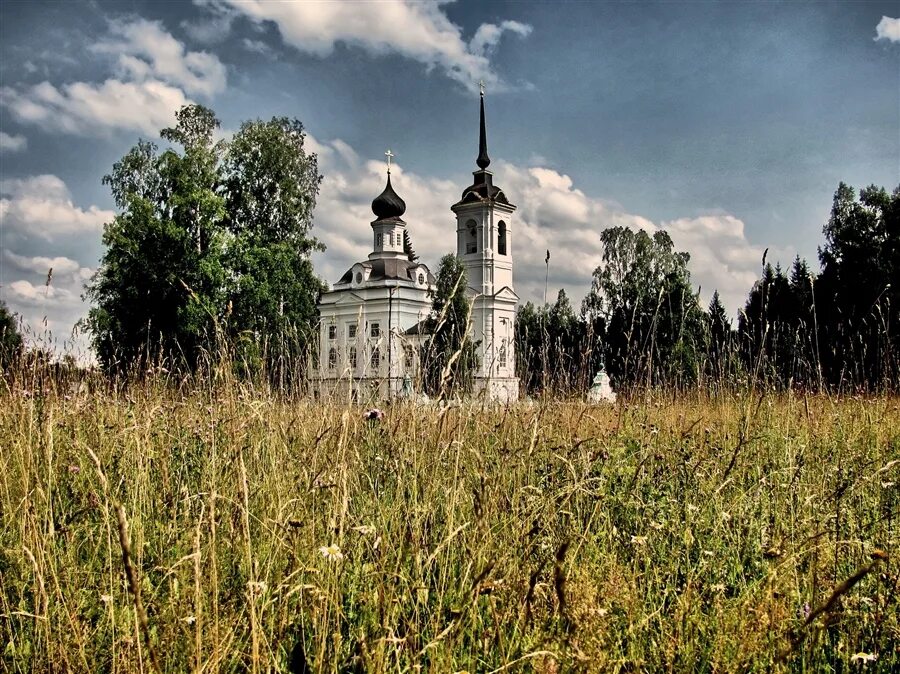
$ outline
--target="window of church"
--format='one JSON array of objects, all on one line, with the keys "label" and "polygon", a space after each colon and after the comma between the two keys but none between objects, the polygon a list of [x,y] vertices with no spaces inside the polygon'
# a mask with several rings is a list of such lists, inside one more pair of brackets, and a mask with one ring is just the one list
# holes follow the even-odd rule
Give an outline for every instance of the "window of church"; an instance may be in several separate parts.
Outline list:
[{"label": "window of church", "polygon": [[500,221],[498,231],[498,240],[497,249],[499,255],[507,255],[507,231],[505,222]]},{"label": "window of church", "polygon": [[372,351],[370,359],[370,366],[372,370],[378,370],[380,366],[381,356],[379,347],[375,347]]},{"label": "window of church", "polygon": [[337,331],[337,327],[334,325],[329,325],[328,328],[328,338],[331,340],[336,339]]},{"label": "window of church", "polygon": [[355,370],[357,366],[357,349],[354,345],[349,348],[349,363],[351,370]]},{"label": "window of church", "polygon": [[412,346],[406,343],[403,348],[404,352],[404,367],[410,370],[413,366],[414,358],[414,351]]},{"label": "window of church", "polygon": [[357,325],[355,324],[350,324],[348,327],[348,338],[351,339],[355,339],[357,335]]},{"label": "window of church", "polygon": [[425,285],[425,277],[423,273],[419,273],[418,276],[418,283],[421,285]]},{"label": "window of church", "polygon": [[476,253],[478,249],[477,240],[477,226],[475,220],[468,220],[466,227],[466,254]]},{"label": "window of church", "polygon": [[507,351],[505,343],[500,347],[498,358],[498,363],[499,367],[504,368],[507,366]]},{"label": "window of church", "polygon": [[376,248],[381,248],[383,245],[383,234],[379,233],[377,234],[376,235]]},{"label": "window of church", "polygon": [[335,369],[337,364],[338,358],[338,352],[336,348],[332,347],[329,351],[328,365],[329,369]]},{"label": "window of church", "polygon": [[376,322],[372,322],[370,328],[370,335],[372,338],[376,338],[380,337],[380,324]]},{"label": "window of church", "polygon": [[362,276],[361,272],[357,272],[355,276],[355,280],[357,284],[363,283],[362,282]]}]

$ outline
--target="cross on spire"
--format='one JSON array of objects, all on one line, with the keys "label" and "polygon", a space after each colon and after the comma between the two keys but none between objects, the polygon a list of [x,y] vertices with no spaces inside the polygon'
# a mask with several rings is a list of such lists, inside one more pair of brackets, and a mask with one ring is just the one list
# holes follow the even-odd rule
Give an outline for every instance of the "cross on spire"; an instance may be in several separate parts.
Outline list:
[{"label": "cross on spire", "polygon": [[483,97],[485,93],[485,83],[483,79],[479,80],[480,95]]},{"label": "cross on spire", "polygon": [[391,151],[389,148],[385,153],[384,153],[387,158],[387,173],[390,174],[391,170],[391,161],[394,156],[395,156]]}]

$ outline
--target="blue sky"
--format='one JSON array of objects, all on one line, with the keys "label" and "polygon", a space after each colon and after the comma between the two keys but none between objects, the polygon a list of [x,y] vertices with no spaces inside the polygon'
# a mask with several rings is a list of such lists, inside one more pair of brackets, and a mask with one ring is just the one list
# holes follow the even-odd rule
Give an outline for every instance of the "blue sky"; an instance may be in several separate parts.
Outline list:
[{"label": "blue sky", "polygon": [[240,2],[205,0],[191,3],[103,2],[32,3],[7,0],[0,7],[0,293],[35,334],[50,331],[63,349],[75,321],[86,312],[80,290],[100,259],[102,225],[112,217],[112,200],[100,179],[139,137],[154,139],[181,104],[195,100],[215,109],[226,133],[248,118],[288,115],[303,121],[325,177],[315,217],[315,232],[330,248],[315,258],[317,271],[330,283],[370,249],[370,201],[383,187],[383,153],[389,146],[396,155],[395,187],[408,203],[406,218],[417,251],[431,264],[454,247],[454,222],[449,206],[470,181],[477,150],[477,81],[486,80],[489,144],[496,179],[519,209],[512,230],[516,289],[524,299],[541,299],[544,281],[544,250],[551,249],[549,296],[563,286],[577,305],[600,258],[599,233],[611,225],[668,230],[679,248],[691,252],[692,279],[706,301],[716,287],[734,314],[758,274],[762,251],[787,266],[797,252],[814,263],[836,184],[897,186],[900,176],[900,22],[895,2],[785,3],[760,2],[572,3]]}]

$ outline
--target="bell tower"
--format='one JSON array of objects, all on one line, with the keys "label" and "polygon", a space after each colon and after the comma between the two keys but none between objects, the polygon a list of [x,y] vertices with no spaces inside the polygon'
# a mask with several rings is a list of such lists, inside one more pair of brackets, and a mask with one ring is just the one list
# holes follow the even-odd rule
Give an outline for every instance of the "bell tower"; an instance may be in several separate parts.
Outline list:
[{"label": "bell tower", "polygon": [[463,191],[461,199],[451,207],[457,219],[457,255],[467,272],[470,300],[472,304],[472,336],[478,347],[479,364],[475,378],[477,392],[493,400],[505,402],[518,399],[518,380],[515,376],[514,323],[518,298],[513,288],[512,217],[516,207],[508,201],[502,189],[493,184],[493,175],[488,169],[490,162],[487,145],[484,97],[484,82],[480,86],[480,115],[478,169],[473,172],[473,184]]}]

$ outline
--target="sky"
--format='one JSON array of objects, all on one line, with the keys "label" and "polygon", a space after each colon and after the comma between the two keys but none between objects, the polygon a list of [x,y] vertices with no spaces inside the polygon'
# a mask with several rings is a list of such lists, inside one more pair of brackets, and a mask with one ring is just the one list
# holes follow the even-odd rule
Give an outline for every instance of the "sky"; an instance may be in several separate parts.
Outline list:
[{"label": "sky", "polygon": [[892,2],[404,2],[288,2],[220,0],[185,2],[5,2],[0,3],[0,298],[23,319],[30,340],[84,357],[88,338],[73,327],[87,312],[82,289],[101,262],[103,227],[116,213],[103,177],[139,138],[157,141],[181,105],[197,101],[215,110],[226,138],[243,120],[284,116],[300,119],[324,176],[312,231],[328,248],[313,258],[317,273],[330,284],[371,250],[371,201],[384,187],[386,149],[395,153],[391,182],[408,205],[405,217],[417,253],[430,266],[455,247],[455,221],[449,207],[470,183],[478,147],[478,81],[485,81],[489,149],[495,181],[518,208],[510,227],[516,291],[524,301],[541,301],[546,287],[551,301],[564,288],[576,307],[590,288],[592,272],[602,263],[601,231],[614,225],[669,232],[678,250],[690,252],[691,280],[705,303],[716,289],[734,316],[760,272],[762,257],[787,267],[798,254],[817,268],[817,251],[837,185],[898,187],[900,174],[900,12]]}]

